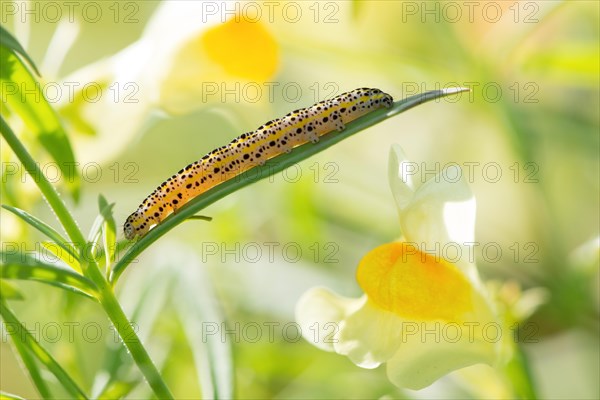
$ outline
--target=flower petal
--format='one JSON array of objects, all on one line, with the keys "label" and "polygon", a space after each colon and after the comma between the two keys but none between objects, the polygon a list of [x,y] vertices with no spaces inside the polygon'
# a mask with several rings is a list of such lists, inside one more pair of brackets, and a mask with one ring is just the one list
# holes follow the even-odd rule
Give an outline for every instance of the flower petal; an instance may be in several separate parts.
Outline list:
[{"label": "flower petal", "polygon": [[461,175],[460,168],[451,166],[444,169],[437,175],[417,189],[411,203],[400,212],[400,222],[401,230],[407,242],[413,242],[421,251],[445,258],[453,263],[475,282],[478,282],[478,275],[472,259],[473,252],[476,208],[476,201],[467,183]]},{"label": "flower petal", "polygon": [[408,160],[400,145],[394,144],[390,149],[388,164],[388,177],[391,190],[399,210],[400,212],[411,203],[413,197],[415,188],[413,183],[412,176],[415,170],[415,165]]},{"label": "flower petal", "polygon": [[418,188],[411,202],[405,209],[401,210],[401,226],[403,234],[407,241],[413,241],[419,243],[423,242],[427,245],[472,242],[474,237],[474,229],[476,206],[474,197],[468,185],[462,177],[455,181],[453,177],[460,173],[460,169],[450,166]]},{"label": "flower petal", "polygon": [[394,314],[384,310],[377,306],[365,296],[358,300],[359,307],[341,322],[339,333],[334,344],[335,352],[348,356],[352,362],[363,368],[375,368],[392,357],[398,348],[402,321]]},{"label": "flower petal", "polygon": [[369,298],[382,309],[393,313],[401,317],[416,320],[431,320],[462,321],[474,312],[472,286],[459,269],[441,258],[420,252],[412,243],[394,242],[377,247],[362,258],[357,271],[357,281]]},{"label": "flower petal", "polygon": [[451,260],[469,276],[477,278],[471,258],[474,238],[476,207],[475,199],[458,165],[450,165],[417,188],[418,184],[413,178],[425,175],[415,163],[409,161],[400,146],[394,144],[390,151],[388,166],[389,183],[398,208],[401,230],[405,241],[414,243],[421,251],[446,258],[451,255]]},{"label": "flower petal", "polygon": [[329,351],[334,351],[333,343],[337,340],[335,336],[339,330],[340,323],[345,316],[347,312],[358,300],[341,297],[325,288],[315,287],[304,293],[297,303],[296,308],[296,320],[300,326],[302,334],[306,340],[322,350]]},{"label": "flower petal", "polygon": [[274,77],[280,64],[279,47],[274,37],[261,21],[253,22],[234,16],[225,22],[212,26],[186,41],[174,55],[171,67],[160,86],[160,96],[161,104],[169,113],[185,113],[214,101],[221,102],[226,91],[232,91],[239,94],[246,85],[253,90]]},{"label": "flower petal", "polygon": [[262,23],[249,21],[244,18],[231,18],[231,19],[206,31],[201,39],[202,47],[210,59],[222,67],[226,73],[251,81],[265,81],[271,78],[275,74],[279,61],[279,50],[275,39]]},{"label": "flower petal", "polygon": [[[410,329],[408,325],[403,326],[404,332],[401,345],[397,353],[387,362],[387,373],[389,380],[397,386],[417,390],[428,386],[451,371],[475,364],[482,363],[493,365],[497,359],[497,343],[501,337],[500,325],[494,324],[482,324],[473,322],[469,324],[445,323],[433,322],[417,324],[413,322]],[[485,330],[487,336],[485,338],[480,335]]]}]

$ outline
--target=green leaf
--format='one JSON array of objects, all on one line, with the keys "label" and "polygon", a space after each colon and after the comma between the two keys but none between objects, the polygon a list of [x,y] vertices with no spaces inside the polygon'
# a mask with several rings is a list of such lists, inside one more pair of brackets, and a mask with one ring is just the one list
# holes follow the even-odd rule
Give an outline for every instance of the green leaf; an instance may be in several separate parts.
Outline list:
[{"label": "green leaf", "polygon": [[109,205],[106,199],[101,195],[99,195],[99,209],[104,218],[104,222],[102,227],[103,239],[103,245],[107,268],[114,262],[114,257],[116,246],[116,223],[112,211],[113,203]]},{"label": "green leaf", "polygon": [[[140,341],[145,342],[151,340],[150,336],[171,297],[172,288],[174,284],[170,270],[161,265],[148,266],[143,276],[128,281],[122,292],[136,299],[134,307],[130,314],[130,320],[140,327]],[[122,380],[124,376],[129,376],[129,371],[133,365],[133,361],[128,355],[128,349],[124,346],[112,345],[107,348],[102,367],[96,376],[106,379],[105,389]]]},{"label": "green leaf", "polygon": [[11,212],[22,219],[24,221],[44,234],[69,254],[75,260],[79,261],[79,257],[76,250],[72,247],[62,235],[53,228],[37,218],[23,210],[7,205],[2,205],[3,208]]},{"label": "green leaf", "polygon": [[85,245],[85,240],[77,224],[60,196],[53,185],[49,182],[43,174],[38,163],[34,160],[22,143],[9,126],[0,114],[0,133],[23,165],[25,169],[30,175],[38,178],[35,182],[50,207],[64,228],[72,242],[77,246],[83,249]]},{"label": "green leaf", "polygon": [[[25,124],[26,129],[38,140],[56,163],[61,172],[64,182],[69,189],[74,200],[78,202],[81,179],[76,168],[75,157],[68,137],[56,113],[44,96],[39,83],[34,78],[18,57],[9,48],[0,45],[0,85],[2,85],[2,100],[12,113],[18,114]],[[41,179],[40,177],[33,175],[34,179]]]},{"label": "green leaf", "polygon": [[511,383],[513,387],[515,397],[523,399],[530,399],[534,400],[539,398],[536,392],[535,383],[528,359],[522,347],[519,343],[515,343],[513,347],[513,356],[509,362],[504,367],[504,371],[508,379]]},{"label": "green leaf", "polygon": [[82,265],[83,272],[94,282],[101,294],[99,298],[102,306],[121,337],[128,339],[124,343],[155,394],[160,398],[173,399],[172,395],[143,345],[140,341],[135,331],[132,330],[128,320],[120,304],[116,298],[109,283],[102,274],[95,260],[91,254],[91,249],[87,248],[85,238],[74,219],[56,190],[41,172],[40,168],[6,122],[0,114],[0,132],[5,140],[24,166],[25,170],[33,176],[39,176],[36,184],[59,220],[71,240],[78,245],[84,261]]},{"label": "green leaf", "polygon": [[[45,381],[42,376],[42,373],[33,355],[26,347],[22,340],[13,340],[13,343],[22,360],[24,365],[28,372],[32,381],[41,397],[45,399],[52,398],[51,392],[47,386]],[[0,299],[0,303],[4,300]],[[14,330],[14,327],[10,328]]]},{"label": "green leaf", "polygon": [[77,260],[70,254],[62,250],[58,244],[54,242],[47,241],[43,241],[39,243],[49,252],[53,254],[56,258],[61,260],[64,264],[70,266],[74,270],[79,273],[81,273],[81,266],[78,260]]},{"label": "green leaf", "polygon": [[103,225],[107,221],[107,217],[112,219],[112,208],[116,204],[112,203],[110,204],[105,204],[101,210],[99,215],[96,218],[92,226],[88,235],[88,243],[96,244],[100,236]]},{"label": "green leaf", "polygon": [[208,222],[212,221],[213,218],[208,216],[198,215],[192,215],[194,216],[188,217],[188,220],[200,220]]},{"label": "green leaf", "polygon": [[42,76],[33,61],[21,45],[11,33],[7,31],[0,25],[0,46],[3,46],[15,53],[20,54],[28,63],[38,76]]},{"label": "green leaf", "polygon": [[[43,261],[26,254],[15,251],[7,252],[5,247],[5,251],[0,252],[0,277],[7,279],[34,280],[55,286],[95,299],[97,294],[95,286],[90,280],[70,269],[61,267]],[[39,258],[44,257],[40,253]]]},{"label": "green leaf", "polygon": [[309,143],[296,147],[289,153],[282,154],[268,161],[264,165],[255,167],[241,174],[234,179],[224,182],[192,200],[172,214],[151,230],[146,235],[133,245],[114,267],[111,279],[114,284],[129,263],[133,260],[147,247],[169,231],[207,206],[236,191],[255,182],[273,175],[312,156],[365,129],[428,101],[470,90],[465,88],[451,88],[426,92],[403,99],[394,103],[390,109],[383,109],[377,110],[347,124],[343,131],[334,131],[320,138],[318,143]]},{"label": "green leaf", "polygon": [[7,330],[16,346],[22,346],[36,357],[57,379],[62,385],[74,398],[81,399],[88,399],[85,394],[68,374],[58,363],[35,339],[32,335],[20,322],[8,307],[4,301],[0,300],[0,313],[6,325],[11,327]]},{"label": "green leaf", "polygon": [[19,340],[13,340],[13,343],[22,360],[24,365],[28,372],[38,392],[42,398],[52,398],[51,394],[48,388],[37,363],[31,352],[30,353],[23,342]]},{"label": "green leaf", "polygon": [[21,300],[25,298],[19,288],[6,280],[0,279],[0,298],[4,299]]},{"label": "green leaf", "polygon": [[234,398],[234,373],[232,351],[228,341],[223,341],[219,335],[206,335],[203,324],[209,321],[215,324],[219,321],[225,321],[225,317],[215,300],[215,294],[210,280],[201,265],[189,266],[178,262],[171,267],[179,270],[179,281],[176,285],[177,290],[174,294],[176,299],[173,303],[177,310],[183,325],[196,367],[203,398],[226,399]]},{"label": "green leaf", "polygon": [[[125,239],[121,239],[116,242],[114,246],[113,256],[113,260],[118,254],[122,254],[126,248],[127,249],[130,245],[130,241],[129,241]],[[104,257],[106,260],[106,253],[104,247],[97,248],[97,252],[95,252],[95,256],[97,260],[98,260]]]},{"label": "green leaf", "polygon": [[[142,343],[143,338],[138,335],[132,324],[123,311],[111,288],[108,287],[109,290],[102,290],[101,303],[104,309],[109,316],[114,327],[121,338],[121,342],[127,349],[128,353],[134,360],[158,399],[174,399],[163,378],[156,367]],[[155,290],[149,290],[155,286],[146,284],[144,287],[148,289],[149,297],[149,301],[144,301],[142,307],[147,307],[147,303],[156,302],[167,291]],[[161,284],[168,282],[166,279],[156,279],[155,282]],[[122,364],[122,358],[119,357],[117,366]],[[141,333],[148,333],[151,329],[146,329]],[[109,373],[117,369],[111,368]],[[132,321],[137,320],[132,317]],[[144,323],[143,326],[149,326]]]},{"label": "green leaf", "polygon": [[0,400],[11,399],[21,400],[25,400],[24,398],[19,396],[7,393],[3,391],[0,391]]},{"label": "green leaf", "polygon": [[134,389],[138,386],[141,381],[140,379],[135,379],[137,380],[117,381],[113,382],[106,386],[102,392],[97,396],[97,399],[102,400],[108,400],[119,399],[123,398],[127,395]]}]

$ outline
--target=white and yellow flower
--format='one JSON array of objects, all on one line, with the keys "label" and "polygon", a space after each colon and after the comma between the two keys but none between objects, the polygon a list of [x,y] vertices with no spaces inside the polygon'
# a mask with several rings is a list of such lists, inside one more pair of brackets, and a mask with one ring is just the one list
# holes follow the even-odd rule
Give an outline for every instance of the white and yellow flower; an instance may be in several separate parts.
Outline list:
[{"label": "white and yellow flower", "polygon": [[[365,294],[357,299],[344,298],[324,288],[314,288],[305,293],[297,304],[296,317],[307,339],[319,348],[348,356],[353,363],[364,368],[374,368],[386,362],[388,378],[397,386],[413,389],[424,388],[451,371],[478,363],[493,365],[502,362],[506,337],[478,275],[472,257],[472,247],[474,239],[475,200],[467,184],[461,177],[458,167],[451,166],[417,188],[410,173],[414,171],[399,147],[395,146],[391,151],[389,168],[391,188],[398,207],[403,238],[399,241],[382,245],[371,251],[360,261],[357,272],[357,281]],[[448,261],[448,250],[452,248],[452,262]],[[317,326],[322,335],[313,335]],[[336,328],[332,335],[332,326]]]},{"label": "white and yellow flower", "polygon": [[[279,45],[265,23],[260,21],[251,22],[235,15],[206,12],[207,3],[202,2],[164,2],[159,5],[145,28],[141,38],[116,54],[83,67],[63,80],[76,84],[73,98],[63,96],[60,111],[70,130],[83,134],[74,137],[76,149],[81,161],[102,161],[114,156],[116,146],[123,148],[160,112],[171,114],[186,114],[210,105],[224,103],[224,91],[239,93],[245,85],[262,87],[263,82],[273,80],[279,69],[280,57]],[[234,9],[239,2],[228,0],[218,4],[219,9]],[[259,105],[267,103],[262,95]],[[247,112],[256,112],[257,105],[253,104],[253,109]],[[119,140],[114,139],[117,131]]]}]

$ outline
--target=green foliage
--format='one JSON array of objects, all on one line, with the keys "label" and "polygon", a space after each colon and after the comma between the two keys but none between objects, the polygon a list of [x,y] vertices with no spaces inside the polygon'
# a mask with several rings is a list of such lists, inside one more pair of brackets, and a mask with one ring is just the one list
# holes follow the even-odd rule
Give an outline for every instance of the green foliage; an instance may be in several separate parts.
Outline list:
[{"label": "green foliage", "polygon": [[[5,279],[33,280],[52,285],[99,301],[111,319],[132,355],[156,394],[169,399],[170,393],[122,311],[107,281],[99,273],[97,258],[91,250],[99,245],[100,238],[103,245],[107,277],[111,274],[113,285],[126,266],[155,240],[209,204],[241,188],[278,172],[329,147],[343,139],[364,129],[424,102],[457,92],[440,90],[411,97],[398,102],[390,109],[373,113],[348,125],[344,131],[331,134],[316,144],[309,144],[296,148],[289,154],[283,154],[265,166],[259,166],[187,205],[140,241],[113,267],[116,245],[116,225],[112,211],[115,203],[109,204],[101,194],[98,201],[99,213],[85,241],[78,226],[55,190],[43,175],[40,169],[3,119],[1,123],[2,134],[28,171],[37,177],[36,183],[73,242],[74,247],[52,227],[25,211],[6,205],[2,206],[51,239],[81,265],[82,274],[67,267],[45,262],[17,250],[1,253],[0,276]],[[228,398],[233,396],[233,382],[231,361],[228,346],[218,340],[211,340],[205,345],[198,346],[202,341],[198,334],[202,329],[186,323],[186,330],[194,358],[205,373],[200,376],[205,397]],[[86,398],[84,393],[52,357],[22,326],[8,307],[2,304],[2,314],[5,321],[17,327],[13,335],[14,342],[24,339],[16,346],[21,355],[28,351],[52,372],[73,397]],[[188,304],[192,309],[181,309],[182,318],[190,314],[204,315],[210,318],[220,318],[215,308],[208,307],[208,298],[187,297],[180,300],[180,304]],[[124,381],[110,379],[107,383],[99,397],[126,395],[137,385],[138,380]],[[46,121],[54,115],[46,102],[41,111],[25,102],[16,101],[22,114],[29,116],[32,121]],[[28,358],[25,362],[40,394],[47,398],[48,390],[32,360]],[[14,82],[33,81],[32,75],[18,75],[13,71],[9,76]],[[19,298],[19,293],[8,283],[3,298]],[[55,136],[56,142],[69,144],[66,136]],[[52,154],[57,148],[46,146],[46,150]],[[14,53],[5,58],[14,66],[15,61],[10,61]],[[189,288],[183,293],[192,293],[193,289]],[[65,147],[55,155],[65,153]],[[208,292],[208,286],[203,292]]]},{"label": "green foliage", "polygon": [[[0,300],[0,313],[6,325],[11,327],[10,334],[14,342],[20,342],[17,347],[23,346],[25,351],[29,351],[33,356],[53,374],[74,399],[86,399],[88,398],[70,376],[27,330],[20,322],[8,307],[3,300]],[[30,376],[40,378],[39,371],[32,372],[30,369]],[[36,381],[38,388],[43,387],[45,388],[39,391],[42,395],[46,389],[44,384],[40,384]],[[33,361],[28,361],[25,365],[30,366]]]},{"label": "green foliage", "polygon": [[12,399],[19,400],[23,400],[25,399],[21,397],[0,391],[0,400],[7,400]]},{"label": "green foliage", "polygon": [[97,294],[95,286],[90,280],[68,268],[59,266],[54,263],[46,263],[25,253],[13,252],[0,252],[1,263],[0,266],[0,277],[8,279],[33,280],[52,285],[92,298],[96,298]]},{"label": "green foliage", "polygon": [[19,288],[6,280],[0,279],[0,297],[3,299],[19,300],[23,300],[25,297],[19,289]]},{"label": "green foliage", "polygon": [[[57,164],[61,171],[67,179],[65,180],[74,200],[78,202],[81,181],[76,164],[75,157],[69,140],[57,114],[45,98],[40,85],[15,53],[26,54],[21,46],[11,36],[4,38],[4,29],[2,35],[3,39],[0,45],[0,84],[4,89],[2,102],[11,112],[16,114],[22,119],[29,135],[33,135]],[[31,65],[36,69],[29,57],[25,57]],[[42,179],[38,176],[33,176],[37,179]]]},{"label": "green foliage", "polygon": [[[86,242],[77,224],[54,188],[45,177],[37,164],[4,120],[0,118],[0,130],[2,135],[29,173],[36,177],[35,181],[43,195],[76,246],[84,275],[43,262],[20,252],[2,253],[2,277],[36,280],[92,297],[100,302],[122,338],[127,338],[125,344],[144,373],[150,385],[159,397],[172,398],[170,393],[126,317],[107,282],[102,275],[92,255],[90,245],[94,242]],[[12,334],[14,341],[23,341],[17,347],[23,346],[54,374],[63,386],[74,398],[87,398],[84,393],[75,383],[67,373],[21,324],[2,299],[0,306],[1,314],[6,323],[17,328]],[[59,244],[65,240],[48,226],[28,214],[12,209],[17,214],[39,229],[57,239]],[[37,118],[47,118],[54,113],[48,104],[44,103],[50,111],[42,110],[44,114],[40,116],[35,114],[35,108],[28,107],[27,102],[16,101],[15,104],[25,104],[22,108]],[[104,220],[109,221],[113,218],[110,214],[111,205],[105,205],[102,209],[98,225],[101,226]],[[16,76],[22,80],[15,82],[20,84],[24,80],[33,79],[27,71],[27,76]],[[46,389],[44,385],[37,384],[38,391],[45,396]],[[36,370],[29,369],[30,376],[40,376]],[[96,237],[93,229],[91,236],[95,241]],[[27,361],[26,366],[33,367]],[[16,78],[13,73],[10,78]],[[15,56],[11,53],[8,58]]]},{"label": "green foliage", "polygon": [[68,242],[63,236],[50,226],[37,218],[18,208],[7,205],[2,205],[3,208],[13,213],[19,217],[24,221],[48,237],[53,240],[53,242],[59,246],[64,250],[72,257],[76,260],[79,261],[77,252]]},{"label": "green foliage", "polygon": [[[128,106],[117,102],[110,108],[90,103],[79,86],[72,102],[59,104],[56,112],[39,90],[23,95],[19,87],[33,88],[40,74],[31,57],[4,27],[0,27],[0,78],[2,85],[2,157],[17,158],[38,186],[38,193],[10,176],[2,182],[3,229],[15,223],[34,229],[17,229],[1,241],[0,298],[3,323],[10,322],[12,345],[30,391],[7,390],[25,397],[157,398],[182,397],[229,398],[290,398],[323,397],[404,398],[433,396],[442,386],[448,397],[598,397],[598,331],[598,247],[578,248],[598,236],[598,7],[592,2],[523,2],[500,4],[504,20],[491,23],[480,16],[483,5],[475,5],[475,21],[468,21],[466,8],[459,23],[445,20],[446,14],[410,14],[416,3],[356,1],[328,3],[305,12],[300,23],[267,25],[280,47],[281,63],[274,81],[319,89],[310,100],[248,103],[226,96],[190,114],[129,124],[136,114],[107,127],[97,122]],[[310,285],[325,285],[352,297],[358,290],[353,274],[357,261],[368,249],[399,237],[381,159],[391,143],[400,142],[420,162],[457,163],[463,167],[470,162],[501,164],[504,175],[498,184],[482,180],[477,169],[473,186],[478,206],[477,241],[500,244],[505,255],[498,263],[476,255],[482,276],[547,289],[550,301],[532,316],[535,344],[519,343],[518,352],[502,372],[504,382],[458,374],[427,393],[405,393],[391,385],[382,369],[363,370],[335,354],[325,353],[305,343],[261,338],[257,343],[216,335],[205,337],[205,324],[289,323],[295,300]],[[321,153],[325,148],[389,116],[385,110],[348,126],[349,130],[295,150],[189,204],[133,245],[120,238],[123,218],[160,181],[187,162],[261,122],[328,96],[327,85],[335,82],[339,91],[362,85],[379,86],[399,99],[452,82],[474,89],[456,104],[432,103]],[[104,16],[140,18],[137,24],[113,24],[113,17],[96,23],[78,22],[82,32],[59,72],[85,71],[84,77],[112,95],[114,67],[120,65],[140,88],[161,86],[152,70],[176,61],[155,53],[143,75],[129,75],[133,58],[120,57],[142,34],[144,43],[156,43],[146,19],[159,2],[137,2],[119,10],[103,8]],[[96,343],[49,342],[38,336],[23,336],[42,315],[79,322],[110,323],[110,338]],[[233,248],[275,242],[304,250],[298,261],[253,262],[226,254]],[[58,24],[41,23],[33,25],[27,50],[36,56]],[[82,160],[100,162],[104,180],[92,185],[71,165]],[[41,167],[48,159],[60,165],[63,179],[57,184],[46,181]],[[301,162],[302,178],[293,184],[283,178],[286,166]],[[335,160],[335,185],[323,181],[324,166]],[[160,109],[162,98],[136,96],[136,100]],[[130,183],[122,178],[129,162],[137,166]],[[451,12],[454,5],[433,2],[425,7]],[[519,179],[505,184],[513,164],[519,166]],[[208,72],[192,71],[200,83],[214,80]],[[200,211],[214,218],[210,224],[193,220]],[[483,388],[503,386],[507,392],[489,394]],[[176,24],[160,33],[161,41],[177,28]],[[104,157],[90,157],[90,142]],[[503,89],[499,100],[491,99],[495,86]],[[23,241],[26,255],[9,241]],[[82,199],[70,209],[63,199]],[[222,251],[211,256],[208,245],[215,245]],[[532,176],[523,165],[540,167]],[[229,89],[240,79],[221,82]],[[537,245],[532,255],[522,245]],[[38,256],[48,251],[56,262]],[[68,190],[69,196],[60,196],[55,188]],[[1,391],[0,398],[20,398]],[[3,378],[13,372],[3,366]],[[45,62],[38,63],[46,76]],[[481,88],[488,83],[488,97]]]},{"label": "green foliage", "polygon": [[[7,50],[7,51],[1,53],[4,57],[8,57],[11,53],[18,54],[24,58],[28,62],[30,66],[35,72],[39,76],[41,75],[38,70],[35,64],[26,52],[21,45],[14,37],[11,33],[7,31],[4,27],[0,26],[0,46]],[[7,74],[2,77],[8,79],[12,73],[12,69],[2,69],[2,74]],[[11,66],[7,62],[7,66]]]}]

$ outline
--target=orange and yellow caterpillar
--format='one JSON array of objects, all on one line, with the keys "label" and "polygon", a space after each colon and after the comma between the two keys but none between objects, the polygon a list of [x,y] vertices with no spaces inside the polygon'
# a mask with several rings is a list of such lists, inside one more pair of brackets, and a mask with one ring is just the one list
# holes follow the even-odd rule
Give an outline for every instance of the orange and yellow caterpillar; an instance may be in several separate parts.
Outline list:
[{"label": "orange and yellow caterpillar", "polygon": [[378,89],[359,88],[308,107],[291,112],[282,118],[270,121],[251,132],[245,133],[236,138],[226,145],[212,151],[197,161],[190,164],[168,179],[155,189],[127,219],[124,225],[124,236],[130,240],[138,236],[142,237],[154,226],[188,202],[212,188],[284,152],[289,152],[295,147],[310,142],[317,142],[320,137],[335,130],[343,130],[346,124],[374,110],[385,107],[391,107],[393,100],[391,96]]}]

